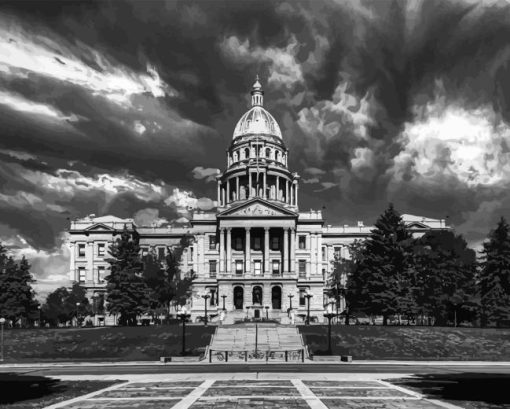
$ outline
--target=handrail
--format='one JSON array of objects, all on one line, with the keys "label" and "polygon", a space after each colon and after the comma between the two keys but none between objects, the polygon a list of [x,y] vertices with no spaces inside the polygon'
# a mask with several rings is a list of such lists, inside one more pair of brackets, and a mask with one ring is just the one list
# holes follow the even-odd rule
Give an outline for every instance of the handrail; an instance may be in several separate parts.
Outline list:
[{"label": "handrail", "polygon": [[213,355],[215,355],[217,360],[228,362],[229,358],[238,358],[237,361],[241,360],[247,362],[250,358],[258,361],[263,360],[267,362],[270,360],[275,360],[279,354],[284,362],[293,361],[299,361],[304,362],[305,356],[305,351],[304,347],[299,349],[283,350],[270,350],[270,349],[263,351],[259,349],[257,350],[231,350],[209,349],[209,362],[212,362]]}]

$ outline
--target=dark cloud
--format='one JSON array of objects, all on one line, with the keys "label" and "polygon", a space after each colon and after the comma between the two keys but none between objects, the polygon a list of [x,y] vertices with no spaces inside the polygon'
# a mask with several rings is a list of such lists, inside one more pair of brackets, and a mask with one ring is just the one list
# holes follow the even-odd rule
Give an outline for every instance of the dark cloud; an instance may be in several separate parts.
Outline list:
[{"label": "dark cloud", "polygon": [[[0,11],[0,170],[2,239],[23,247],[17,234],[34,249],[59,252],[68,217],[110,213],[151,222],[189,217],[189,207],[213,209],[216,192],[214,170],[225,166],[225,151],[230,143],[234,126],[249,104],[249,89],[256,73],[263,77],[266,105],[279,122],[290,153],[290,170],[302,173],[301,208],[324,208],[329,223],[372,222],[390,200],[403,212],[450,219],[472,242],[478,242],[500,215],[508,214],[510,199],[507,187],[510,174],[509,139],[510,71],[509,64],[510,7],[507,3],[464,1],[299,1],[33,2],[1,2]],[[52,259],[65,260],[63,253]]]}]

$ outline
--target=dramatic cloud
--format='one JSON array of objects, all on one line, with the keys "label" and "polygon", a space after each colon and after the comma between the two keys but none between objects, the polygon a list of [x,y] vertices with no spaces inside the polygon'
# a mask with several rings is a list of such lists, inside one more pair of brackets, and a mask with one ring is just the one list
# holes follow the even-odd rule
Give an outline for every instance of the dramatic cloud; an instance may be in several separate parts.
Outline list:
[{"label": "dramatic cloud", "polygon": [[196,179],[205,179],[206,182],[213,182],[216,180],[216,176],[220,173],[220,170],[216,168],[203,168],[202,166],[198,166],[200,167],[197,167],[192,170],[193,176]]}]

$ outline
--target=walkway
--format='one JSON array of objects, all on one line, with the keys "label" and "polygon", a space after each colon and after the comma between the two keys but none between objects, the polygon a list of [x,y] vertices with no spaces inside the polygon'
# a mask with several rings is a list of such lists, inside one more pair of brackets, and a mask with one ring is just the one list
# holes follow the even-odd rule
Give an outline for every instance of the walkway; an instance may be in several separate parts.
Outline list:
[{"label": "walkway", "polygon": [[[132,377],[127,381],[81,397],[54,405],[48,408],[83,409],[116,409],[137,407],[147,409],[198,409],[215,408],[228,409],[255,408],[274,409],[278,408],[301,409],[371,408],[386,409],[432,409],[457,407],[440,402],[424,399],[421,395],[400,387],[394,386],[371,375],[332,374],[328,376],[317,374],[266,374],[260,377],[255,374],[232,374],[228,377],[219,375],[201,376],[183,375],[173,376]],[[387,377],[400,376],[396,374],[382,376]]]}]

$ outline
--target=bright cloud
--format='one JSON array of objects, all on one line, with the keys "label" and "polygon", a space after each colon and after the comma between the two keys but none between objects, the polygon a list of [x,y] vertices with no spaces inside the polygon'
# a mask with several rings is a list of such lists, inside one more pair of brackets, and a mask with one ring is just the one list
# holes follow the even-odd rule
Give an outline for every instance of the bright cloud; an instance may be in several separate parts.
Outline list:
[{"label": "bright cloud", "polygon": [[201,166],[197,166],[199,167],[195,167],[192,171],[193,175],[194,178],[199,180],[203,179],[207,182],[213,182],[216,180],[216,176],[221,172],[218,168],[204,168]]},{"label": "bright cloud", "polygon": [[490,106],[470,109],[453,104],[447,105],[439,98],[432,103],[428,104],[415,121],[406,124],[399,138],[404,149],[394,158],[394,165],[390,171],[396,180],[415,178],[431,183],[441,183],[444,178],[456,179],[469,187],[484,185],[494,185],[507,181],[510,176],[510,153],[507,148],[510,144],[510,128],[498,118]]},{"label": "bright cloud", "polygon": [[303,75],[301,66],[296,57],[299,47],[295,37],[293,36],[285,48],[279,48],[273,47],[263,48],[259,46],[252,46],[247,38],[242,43],[237,36],[231,36],[224,39],[220,46],[224,54],[235,62],[239,63],[266,62],[271,64],[270,72],[271,72],[268,82],[270,85],[279,86],[290,88],[297,83],[303,82]]},{"label": "bright cloud", "polygon": [[174,188],[172,193],[164,202],[166,205],[175,207],[178,213],[182,215],[189,215],[192,211],[196,209],[205,210],[209,210],[216,207],[216,202],[208,198],[203,197],[201,198],[196,198],[193,192],[189,191],[181,190],[177,188]]},{"label": "bright cloud", "polygon": [[[163,82],[154,67],[148,65],[146,73],[141,74],[112,61],[97,51],[83,44],[77,46],[54,41],[51,37],[39,32],[36,35],[24,29],[14,21],[3,18],[0,24],[0,72],[15,77],[26,78],[27,74],[31,73],[52,78],[79,86],[122,106],[131,106],[131,97],[138,94],[148,93],[155,97],[161,97],[166,94],[175,95],[176,91]],[[87,56],[97,67],[93,67],[84,63],[82,55]],[[46,110],[48,114],[52,115],[52,110]],[[41,112],[46,108],[40,107]]]}]

